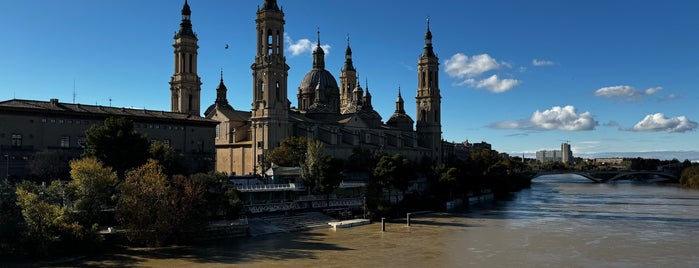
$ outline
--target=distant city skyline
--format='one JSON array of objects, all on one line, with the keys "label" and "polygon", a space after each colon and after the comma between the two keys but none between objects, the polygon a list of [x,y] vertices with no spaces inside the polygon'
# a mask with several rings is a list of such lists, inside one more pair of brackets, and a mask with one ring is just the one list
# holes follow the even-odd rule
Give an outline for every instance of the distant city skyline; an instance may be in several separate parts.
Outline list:
[{"label": "distant city skyline", "polygon": [[[495,150],[515,155],[533,157],[536,151],[556,149],[567,140],[575,156],[616,154],[623,155],[654,155],[664,159],[699,159],[699,110],[695,107],[699,98],[699,17],[695,15],[699,5],[696,1],[544,1],[524,2],[511,0],[458,2],[439,0],[423,3],[391,1],[355,1],[350,3],[315,0],[301,2],[278,0],[286,15],[286,55],[289,66],[289,99],[296,107],[296,90],[303,76],[312,67],[311,49],[316,43],[319,29],[321,44],[326,52],[326,68],[338,78],[349,36],[360,81],[368,81],[375,108],[386,121],[393,112],[395,99],[400,86],[407,114],[415,115],[416,65],[422,48],[426,19],[430,18],[435,50],[440,58],[443,139],[450,141],[489,142]],[[0,70],[0,100],[17,99],[47,100],[56,97],[62,102],[73,102],[74,90],[76,103],[169,110],[169,79],[173,72],[172,37],[179,26],[182,1],[97,1],[75,0],[57,1],[29,0],[25,1],[2,1],[5,12],[0,47],[5,54]],[[255,53],[254,12],[263,1],[212,1],[190,0],[193,28],[199,39],[199,75],[203,81],[201,104],[205,107],[213,103],[222,68],[230,103],[236,110],[250,110],[252,83],[250,67]]]}]

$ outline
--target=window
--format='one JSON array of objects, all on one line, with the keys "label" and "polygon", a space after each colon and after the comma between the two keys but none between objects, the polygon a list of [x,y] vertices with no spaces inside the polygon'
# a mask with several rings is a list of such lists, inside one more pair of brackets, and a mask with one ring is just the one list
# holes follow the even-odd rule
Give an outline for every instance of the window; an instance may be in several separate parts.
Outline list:
[{"label": "window", "polygon": [[164,144],[171,145],[171,140],[169,139],[165,139],[162,141]]},{"label": "window", "polygon": [[218,139],[220,135],[220,124],[218,124],[217,126],[216,124],[215,133],[215,138]]},{"label": "window", "polygon": [[63,135],[65,136],[61,136],[60,143],[60,147],[63,148],[69,148],[70,146],[70,138],[71,137]]},{"label": "window", "polygon": [[[86,140],[84,136],[81,136],[77,138],[77,143],[79,147],[84,148],[85,148],[86,142]],[[80,121],[75,121],[78,122]]]},{"label": "window", "polygon": [[21,147],[22,145],[22,135],[20,134],[12,134],[12,144],[11,142],[12,147]]}]

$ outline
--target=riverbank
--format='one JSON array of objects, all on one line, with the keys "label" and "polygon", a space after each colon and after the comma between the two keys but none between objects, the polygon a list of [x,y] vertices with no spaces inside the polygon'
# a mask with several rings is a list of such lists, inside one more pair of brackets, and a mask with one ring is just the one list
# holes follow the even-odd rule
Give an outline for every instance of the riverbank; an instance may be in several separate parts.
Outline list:
[{"label": "riverbank", "polygon": [[150,249],[125,248],[118,252],[63,263],[40,266],[135,267],[357,267],[377,266],[388,267],[547,267],[699,267],[699,257],[695,253],[699,241],[690,238],[699,236],[699,192],[671,186],[626,183],[597,184],[581,178],[564,180],[536,179],[530,188],[512,195],[511,199],[457,213],[434,213],[412,217],[410,226],[398,219],[386,223],[386,232],[382,232],[380,222],[346,229],[320,228],[220,241],[185,247]]}]

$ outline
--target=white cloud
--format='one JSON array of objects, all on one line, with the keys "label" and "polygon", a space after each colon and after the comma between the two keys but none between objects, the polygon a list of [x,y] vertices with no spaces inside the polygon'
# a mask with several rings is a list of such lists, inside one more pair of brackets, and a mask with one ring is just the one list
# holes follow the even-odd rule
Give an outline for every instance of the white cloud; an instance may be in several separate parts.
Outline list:
[{"label": "white cloud", "polygon": [[691,131],[695,130],[699,125],[698,123],[690,120],[684,116],[680,116],[672,118],[668,118],[662,113],[656,113],[654,114],[650,114],[640,121],[633,126],[630,130],[635,131],[640,131],[657,132],[664,131],[672,133],[676,132],[683,133],[681,132]]},{"label": "white cloud", "polygon": [[563,107],[555,106],[548,110],[542,111],[536,110],[529,119],[513,120],[503,121],[491,124],[490,127],[496,129],[510,129],[533,130],[555,130],[576,131],[593,130],[598,124],[589,112],[578,114],[576,108],[570,105]]},{"label": "white cloud", "polygon": [[649,88],[643,91],[640,91],[631,86],[627,85],[619,85],[617,86],[604,87],[596,90],[594,94],[595,96],[607,98],[616,98],[623,99],[629,101],[634,101],[644,96],[648,96],[653,95],[663,90],[663,87],[657,87]]},{"label": "white cloud", "polygon": [[458,78],[471,77],[475,77],[492,70],[498,69],[500,65],[495,59],[486,54],[475,55],[470,58],[466,55],[462,53],[457,53],[445,61],[446,68],[445,70],[449,76]]},{"label": "white cloud", "polygon": [[645,90],[645,94],[648,95],[652,95],[659,92],[663,90],[663,88],[658,86],[658,87],[649,88]]},{"label": "white cloud", "polygon": [[596,90],[593,95],[608,98],[637,98],[641,94],[635,88],[627,85],[620,85],[618,86],[604,87]]},{"label": "white cloud", "polygon": [[485,78],[480,77],[488,72],[502,68],[509,69],[513,68],[512,64],[505,62],[500,62],[493,58],[487,54],[483,54],[475,55],[470,57],[462,53],[457,53],[445,62],[445,70],[450,77],[462,79],[467,78],[461,82],[455,84],[461,86],[465,85],[477,88],[483,88],[495,93],[500,93],[505,92],[521,84],[520,80],[507,78],[503,79],[499,78],[497,74],[493,74]]},{"label": "white cloud", "polygon": [[547,60],[533,59],[532,61],[532,65],[537,67],[550,66],[554,65],[555,63],[552,61]]},{"label": "white cloud", "polygon": [[[312,53],[317,44],[305,38],[294,41],[287,33],[284,33],[284,41],[288,44],[287,49],[291,54],[293,56],[297,56],[306,53]],[[327,44],[321,45],[326,55],[329,54],[331,46]]]},{"label": "white cloud", "polygon": [[575,107],[569,105],[564,107],[556,106],[542,112],[536,110],[529,120],[536,126],[546,130],[563,130],[570,131],[593,130],[597,124],[597,123],[589,112],[578,114]]},{"label": "white cloud", "polygon": [[479,88],[485,88],[491,92],[496,93],[500,93],[505,92],[520,84],[521,81],[514,79],[500,79],[497,75],[493,75],[487,78],[477,81],[474,79],[467,79],[465,82],[472,86]]}]

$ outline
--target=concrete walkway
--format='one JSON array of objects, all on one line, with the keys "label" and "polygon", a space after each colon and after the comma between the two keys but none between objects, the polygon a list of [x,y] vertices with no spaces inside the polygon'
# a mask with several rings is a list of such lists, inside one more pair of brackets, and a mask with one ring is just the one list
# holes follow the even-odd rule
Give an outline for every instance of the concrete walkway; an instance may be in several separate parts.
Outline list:
[{"label": "concrete walkway", "polygon": [[304,213],[298,213],[291,215],[278,214],[272,215],[268,215],[257,217],[252,217],[248,218],[250,235],[254,236],[277,233],[292,232],[317,228],[327,228],[329,223],[337,220],[319,212],[306,212]]}]

